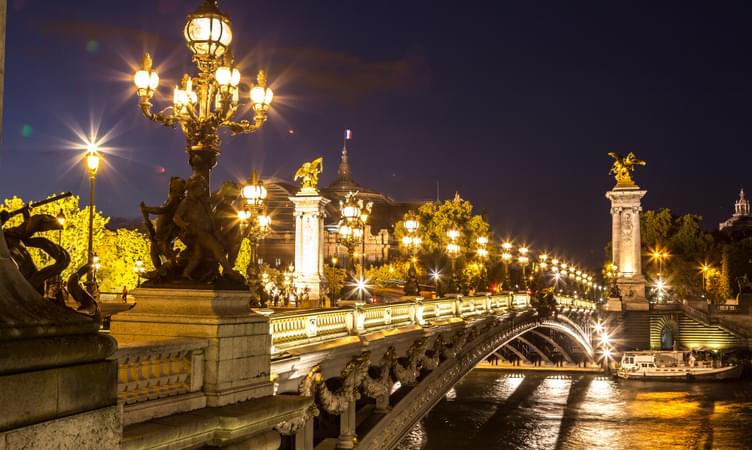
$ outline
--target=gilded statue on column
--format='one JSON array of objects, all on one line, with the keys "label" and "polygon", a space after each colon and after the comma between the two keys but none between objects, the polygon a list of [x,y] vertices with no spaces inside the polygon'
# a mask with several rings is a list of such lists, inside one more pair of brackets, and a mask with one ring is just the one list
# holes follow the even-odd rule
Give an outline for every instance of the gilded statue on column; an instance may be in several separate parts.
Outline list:
[{"label": "gilded statue on column", "polygon": [[622,157],[614,152],[609,152],[609,156],[615,160],[609,173],[615,176],[616,183],[616,187],[636,187],[636,184],[632,178],[631,174],[634,170],[636,166],[645,166],[646,162],[637,158],[633,152],[628,153],[626,157]]},{"label": "gilded statue on column", "polygon": [[301,180],[301,191],[304,192],[317,193],[318,176],[323,172],[323,157],[320,157],[312,161],[304,163],[296,172],[294,177],[294,181]]}]

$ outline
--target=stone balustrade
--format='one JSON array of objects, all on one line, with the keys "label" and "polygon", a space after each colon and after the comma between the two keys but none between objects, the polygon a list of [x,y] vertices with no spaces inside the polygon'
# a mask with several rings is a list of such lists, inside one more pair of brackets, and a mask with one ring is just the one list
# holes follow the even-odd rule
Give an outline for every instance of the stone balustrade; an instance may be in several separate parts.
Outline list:
[{"label": "stone balustrade", "polygon": [[208,346],[208,341],[200,339],[172,339],[163,341],[152,341],[122,344],[113,357],[118,360],[118,401],[124,405],[124,425],[205,407],[206,400],[203,394],[205,350]]},{"label": "stone balustrade", "polygon": [[[494,314],[505,313],[511,310],[523,310],[530,307],[530,297],[525,294],[502,294],[467,297],[460,296],[449,298],[426,300],[418,299],[411,301],[374,305],[358,305],[325,310],[305,310],[272,314],[270,328],[272,336],[272,353],[279,353],[288,348],[349,336],[365,334],[387,328],[414,325],[426,326],[429,322],[454,317],[469,319]],[[595,303],[582,299],[560,296],[556,298],[559,306],[568,309],[595,310]]]}]

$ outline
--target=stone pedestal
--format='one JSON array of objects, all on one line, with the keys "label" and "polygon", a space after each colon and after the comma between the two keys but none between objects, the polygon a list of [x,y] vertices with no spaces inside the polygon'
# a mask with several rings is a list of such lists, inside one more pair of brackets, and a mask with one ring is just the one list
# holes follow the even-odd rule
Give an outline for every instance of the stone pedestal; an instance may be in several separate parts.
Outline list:
[{"label": "stone pedestal", "polygon": [[612,230],[612,262],[618,266],[616,283],[623,302],[628,303],[646,303],[645,288],[646,283],[641,268],[641,248],[640,225],[641,199],[647,191],[641,190],[636,186],[631,187],[617,187],[606,193],[606,197],[611,200]]},{"label": "stone pedestal", "polygon": [[270,363],[271,337],[269,333],[269,322],[266,317],[251,312],[249,307],[250,295],[248,291],[224,291],[177,289],[156,289],[138,288],[132,292],[137,304],[132,310],[113,316],[111,323],[111,335],[121,342],[132,342],[162,340],[180,337],[204,338],[208,340],[209,345],[206,351],[204,372],[205,376],[204,389],[208,406],[222,406],[272,394],[273,388],[270,382]]},{"label": "stone pedestal", "polygon": [[294,286],[297,292],[303,292],[307,287],[309,300],[315,303],[324,297],[326,285],[323,271],[324,263],[324,231],[325,205],[330,201],[319,195],[315,189],[303,189],[298,195],[289,197],[295,206],[294,214],[296,222],[295,243],[295,265]]},{"label": "stone pedestal", "polygon": [[121,418],[117,406],[117,361],[107,359],[116,350],[116,343],[112,338],[98,332],[99,321],[43,299],[21,275],[10,256],[2,230],[0,230],[0,449],[23,448],[97,448],[101,442],[104,448],[116,448],[120,442]]}]

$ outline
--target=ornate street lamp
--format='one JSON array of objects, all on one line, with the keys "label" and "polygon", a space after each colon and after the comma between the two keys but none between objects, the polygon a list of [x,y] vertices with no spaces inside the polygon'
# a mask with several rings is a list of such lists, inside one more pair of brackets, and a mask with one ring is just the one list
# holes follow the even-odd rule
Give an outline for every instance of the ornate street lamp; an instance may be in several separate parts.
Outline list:
[{"label": "ornate street lamp", "polygon": [[459,282],[459,278],[456,269],[456,259],[459,255],[461,251],[461,246],[457,243],[460,236],[460,232],[456,228],[452,228],[447,231],[447,236],[450,241],[447,245],[446,251],[451,263],[451,267],[452,275],[451,273],[452,287],[449,289],[455,293],[459,293],[460,289]]},{"label": "ornate street lamp", "polygon": [[250,180],[241,188],[241,193],[246,202],[244,209],[238,211],[238,217],[243,231],[243,235],[249,239],[251,248],[251,256],[246,270],[251,297],[251,301],[254,306],[266,307],[267,300],[262,282],[259,276],[258,255],[258,249],[260,242],[271,231],[271,218],[266,212],[264,202],[268,193],[262,182],[258,177],[255,168],[251,174]]},{"label": "ornate street lamp", "polygon": [[521,266],[522,270],[523,286],[526,291],[528,288],[528,280],[526,274],[526,268],[529,263],[529,259],[528,255],[529,251],[529,248],[525,246],[521,246],[518,250],[519,255],[517,259],[518,264]]},{"label": "ornate street lamp", "polygon": [[501,256],[502,262],[504,266],[505,278],[504,284],[505,284],[508,290],[511,289],[510,262],[511,263],[513,259],[512,249],[513,251],[513,245],[510,241],[506,241],[501,244],[502,250]]},{"label": "ornate street lamp", "polygon": [[475,253],[479,261],[478,263],[480,267],[481,272],[480,277],[480,287],[487,291],[488,285],[487,274],[487,270],[485,262],[489,256],[489,252],[487,248],[489,241],[488,237],[484,236],[479,236],[476,240],[477,247]]},{"label": "ornate street lamp", "polygon": [[[358,275],[358,279],[353,285],[357,287],[359,301],[363,301],[364,294],[365,278],[364,266],[365,262],[365,252],[366,226],[371,213],[373,202],[365,202],[357,197],[358,192],[348,192],[345,197],[344,201],[340,200],[340,220],[338,226],[338,241],[346,247],[351,266],[354,272],[355,260],[355,249],[358,244],[361,244],[360,259],[360,270]],[[348,298],[349,294],[345,285],[342,292],[342,298]]]},{"label": "ornate street lamp", "polygon": [[87,273],[87,279],[85,285],[88,293],[94,297],[96,289],[96,284],[94,272],[94,267],[93,240],[94,200],[95,180],[102,158],[98,151],[98,147],[93,138],[87,146],[87,151],[84,157],[86,167],[89,178],[89,217],[88,234],[87,261],[89,265],[89,269]]},{"label": "ornate street lamp", "polygon": [[194,76],[184,74],[180,85],[173,90],[173,104],[159,112],[153,112],[151,100],[159,84],[159,77],[153,67],[151,56],[147,52],[144,57],[143,68],[134,74],[134,81],[144,117],[172,128],[179,124],[186,139],[189,162],[195,175],[200,175],[209,180],[209,176],[219,154],[221,141],[217,133],[220,128],[226,127],[234,134],[255,132],[264,124],[274,94],[268,86],[263,70],[258,72],[256,84],[251,87],[249,98],[254,113],[253,122],[243,120],[236,122],[232,120],[240,105],[240,88],[241,74],[235,66],[230,46],[233,35],[229,17],[218,10],[217,0],[206,0],[197,10],[188,16],[184,29],[184,36],[199,73]]},{"label": "ornate street lamp", "polygon": [[[169,127],[179,126],[186,140],[186,151],[193,174],[187,183],[193,204],[210,204],[211,171],[215,167],[220,152],[221,140],[218,133],[221,128],[226,128],[233,134],[254,132],[260,129],[266,120],[273,97],[273,92],[267,85],[265,71],[259,71],[249,91],[241,95],[241,75],[236,66],[230,46],[234,37],[230,18],[218,9],[217,0],[204,0],[202,5],[187,17],[184,27],[184,37],[197,70],[195,74],[185,74],[173,91],[172,104],[157,112],[152,110],[152,98],[156,92],[160,80],[148,52],[144,56],[142,68],[135,73],[134,81],[141,111],[147,119]],[[235,281],[242,281],[242,277],[232,269],[231,263],[216,250],[209,252],[193,251],[196,246],[208,247],[206,243],[188,242],[187,254],[195,254],[197,259],[215,259],[223,268],[223,275]],[[161,277],[166,280],[184,277],[216,281],[219,275],[217,264],[202,270],[202,274],[192,273],[201,261],[188,261],[188,272],[180,273],[182,269]],[[237,111],[245,103],[250,103],[253,114],[251,120],[234,120]],[[199,224],[181,220],[185,232],[192,233]],[[198,234],[206,235],[204,230],[196,230]]]},{"label": "ornate street lamp", "polygon": [[407,253],[410,261],[407,274],[408,276],[404,289],[405,295],[418,295],[420,292],[419,282],[417,276],[417,270],[415,264],[417,261],[417,254],[422,243],[421,239],[417,234],[420,224],[417,217],[411,212],[408,212],[403,222],[406,233],[402,239],[402,245],[407,249]]},{"label": "ornate street lamp", "polygon": [[138,280],[137,285],[139,288],[141,285],[142,277],[145,271],[145,269],[143,261],[139,259],[139,260],[135,261],[135,266],[134,264],[133,270],[136,275]]}]

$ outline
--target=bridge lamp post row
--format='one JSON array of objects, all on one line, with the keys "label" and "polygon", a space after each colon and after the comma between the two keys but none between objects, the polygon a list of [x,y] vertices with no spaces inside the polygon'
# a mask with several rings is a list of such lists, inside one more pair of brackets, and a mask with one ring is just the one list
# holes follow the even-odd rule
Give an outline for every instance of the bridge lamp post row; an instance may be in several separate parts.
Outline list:
[{"label": "bridge lamp post row", "polygon": [[417,260],[417,255],[421,247],[422,241],[418,234],[418,230],[420,226],[419,220],[412,212],[408,212],[403,224],[406,233],[402,238],[402,244],[406,249],[409,260],[409,264],[406,283],[404,289],[405,295],[419,295],[420,291],[416,265]]},{"label": "bridge lamp post row", "polygon": [[242,188],[240,193],[245,200],[244,208],[238,211],[238,219],[240,223],[243,236],[249,238],[251,253],[246,272],[251,293],[251,300],[255,306],[266,307],[266,301],[265,291],[260,276],[258,249],[261,240],[265,238],[271,230],[271,218],[267,213],[265,202],[268,193],[254,168],[248,181]]}]

